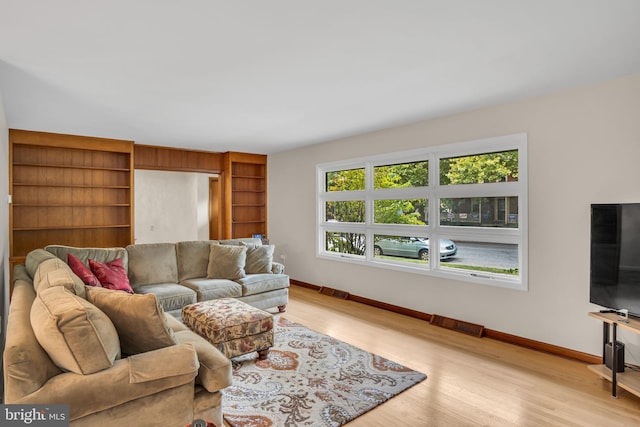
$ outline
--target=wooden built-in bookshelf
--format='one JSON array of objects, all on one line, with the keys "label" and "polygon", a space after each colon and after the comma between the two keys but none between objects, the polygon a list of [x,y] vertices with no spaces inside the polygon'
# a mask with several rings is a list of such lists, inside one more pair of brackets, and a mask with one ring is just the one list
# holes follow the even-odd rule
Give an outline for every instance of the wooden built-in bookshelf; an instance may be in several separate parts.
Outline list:
[{"label": "wooden built-in bookshelf", "polygon": [[231,219],[225,222],[226,229],[225,234],[231,238],[250,237],[257,234],[267,237],[267,185],[266,181],[267,173],[267,157],[263,155],[231,152],[225,154],[225,164],[227,172],[225,179],[225,207],[226,217]]},{"label": "wooden built-in bookshelf", "polygon": [[218,174],[223,171],[223,153],[194,150],[190,150],[177,148],[135,144],[134,147],[134,161],[135,169],[190,172],[213,173]]},{"label": "wooden built-in bookshelf", "polygon": [[267,237],[267,159],[265,155],[233,152],[219,153],[150,146],[136,146],[130,141],[9,129],[10,225],[10,264],[21,263],[30,251],[51,244],[59,244],[83,247],[123,247],[134,242],[134,169],[176,170],[219,174],[223,189],[222,206],[223,238],[251,237],[257,233]]},{"label": "wooden built-in bookshelf", "polygon": [[10,205],[10,256],[12,263],[20,262],[31,250],[51,244],[92,247],[125,246],[133,242],[133,141],[128,141],[9,129]]}]

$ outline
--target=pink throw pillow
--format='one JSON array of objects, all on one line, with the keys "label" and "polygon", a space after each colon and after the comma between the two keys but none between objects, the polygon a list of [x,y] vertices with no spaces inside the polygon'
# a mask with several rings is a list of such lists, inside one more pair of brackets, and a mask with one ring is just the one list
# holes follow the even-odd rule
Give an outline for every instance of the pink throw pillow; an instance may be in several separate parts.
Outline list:
[{"label": "pink throw pillow", "polygon": [[110,262],[104,263],[89,259],[88,262],[92,271],[101,283],[102,287],[113,290],[123,290],[133,295],[134,292],[130,285],[128,277],[120,258],[118,258]]},{"label": "pink throw pillow", "polygon": [[88,286],[101,287],[101,284],[97,277],[93,274],[89,268],[83,264],[81,260],[72,254],[68,254],[67,258],[67,263],[73,272]]}]

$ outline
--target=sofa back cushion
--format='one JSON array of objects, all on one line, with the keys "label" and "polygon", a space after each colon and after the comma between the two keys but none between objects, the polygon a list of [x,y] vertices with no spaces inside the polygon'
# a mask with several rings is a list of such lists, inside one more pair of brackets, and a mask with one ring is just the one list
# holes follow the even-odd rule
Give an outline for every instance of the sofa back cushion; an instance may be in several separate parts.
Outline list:
[{"label": "sofa back cushion", "polygon": [[225,245],[240,245],[243,243],[256,246],[258,245],[262,245],[263,243],[261,238],[237,238],[233,239],[221,240],[216,241],[220,244]]},{"label": "sofa back cushion", "polygon": [[246,274],[244,269],[246,261],[247,246],[242,246],[222,245],[213,243],[210,247],[210,254],[207,272],[207,278],[216,279],[221,279],[236,280],[245,277]]},{"label": "sofa back cushion", "polygon": [[207,269],[209,261],[210,251],[210,245],[215,241],[207,240],[201,240],[199,241],[186,241],[176,243],[176,247],[178,274],[178,281],[181,282],[185,280],[197,278],[205,278],[207,275]]},{"label": "sofa back cushion", "polygon": [[111,367],[116,359],[121,358],[119,337],[113,324],[106,314],[87,301],[73,294],[64,287],[56,286],[38,292],[31,308],[30,318],[34,333],[38,341],[55,364],[65,370],[80,374],[91,374]]},{"label": "sofa back cushion", "polygon": [[68,259],[68,254],[72,254],[82,262],[87,267],[89,268],[88,259],[92,259],[101,262],[110,262],[118,258],[122,259],[123,267],[126,271],[128,268],[128,255],[125,248],[83,248],[60,245],[48,245],[44,249],[66,262]]},{"label": "sofa back cushion", "polygon": [[36,249],[29,252],[26,257],[24,265],[29,276],[33,278],[37,269],[42,262],[48,259],[57,258],[55,255],[43,249]]},{"label": "sofa back cushion", "polygon": [[131,286],[158,284],[178,282],[178,272],[176,254],[176,245],[173,243],[152,243],[148,244],[140,244],[130,245],[125,248],[128,253],[129,265],[128,273]]},{"label": "sofa back cushion", "polygon": [[246,274],[271,274],[272,272],[274,245],[256,245],[244,243],[240,244],[247,247],[247,252],[245,270]]},{"label": "sofa back cushion", "polygon": [[163,310],[155,294],[129,294],[119,291],[114,291],[102,288],[87,288],[87,300],[93,304],[106,314],[113,323],[119,336],[122,353],[126,355],[132,355],[171,346],[176,344],[173,332],[169,326]]},{"label": "sofa back cushion", "polygon": [[84,284],[80,278],[72,272],[71,268],[63,261],[54,256],[53,258],[47,259],[40,263],[33,277],[33,284],[36,292],[40,292],[45,289],[56,286],[61,286],[66,288],[75,294],[83,298],[85,297],[85,288]]}]

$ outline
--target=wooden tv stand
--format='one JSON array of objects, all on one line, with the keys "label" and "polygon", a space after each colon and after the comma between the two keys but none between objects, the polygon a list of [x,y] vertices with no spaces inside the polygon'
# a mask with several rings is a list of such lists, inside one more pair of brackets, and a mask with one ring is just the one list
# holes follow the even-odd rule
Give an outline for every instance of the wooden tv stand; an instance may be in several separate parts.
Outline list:
[{"label": "wooden tv stand", "polygon": [[[607,368],[605,364],[587,366],[589,369],[602,377],[612,382],[612,396],[617,398],[617,385],[622,388],[639,397],[640,397],[640,372],[627,369],[625,372],[616,372],[616,367],[617,359],[613,357],[613,369]],[[617,328],[619,327],[640,335],[640,319],[631,317],[626,319],[615,313],[611,313],[589,312],[588,315],[603,322],[603,363],[605,358],[606,344],[609,342],[615,343],[617,339]]]}]

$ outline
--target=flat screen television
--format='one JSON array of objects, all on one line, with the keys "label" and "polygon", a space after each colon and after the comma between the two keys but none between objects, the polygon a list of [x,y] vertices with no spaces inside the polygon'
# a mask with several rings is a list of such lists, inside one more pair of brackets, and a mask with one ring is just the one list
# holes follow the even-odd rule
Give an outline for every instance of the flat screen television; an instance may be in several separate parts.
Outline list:
[{"label": "flat screen television", "polygon": [[590,292],[590,302],[608,309],[620,310],[627,309],[630,315],[640,317],[640,203],[626,203],[622,204],[591,204]]}]

